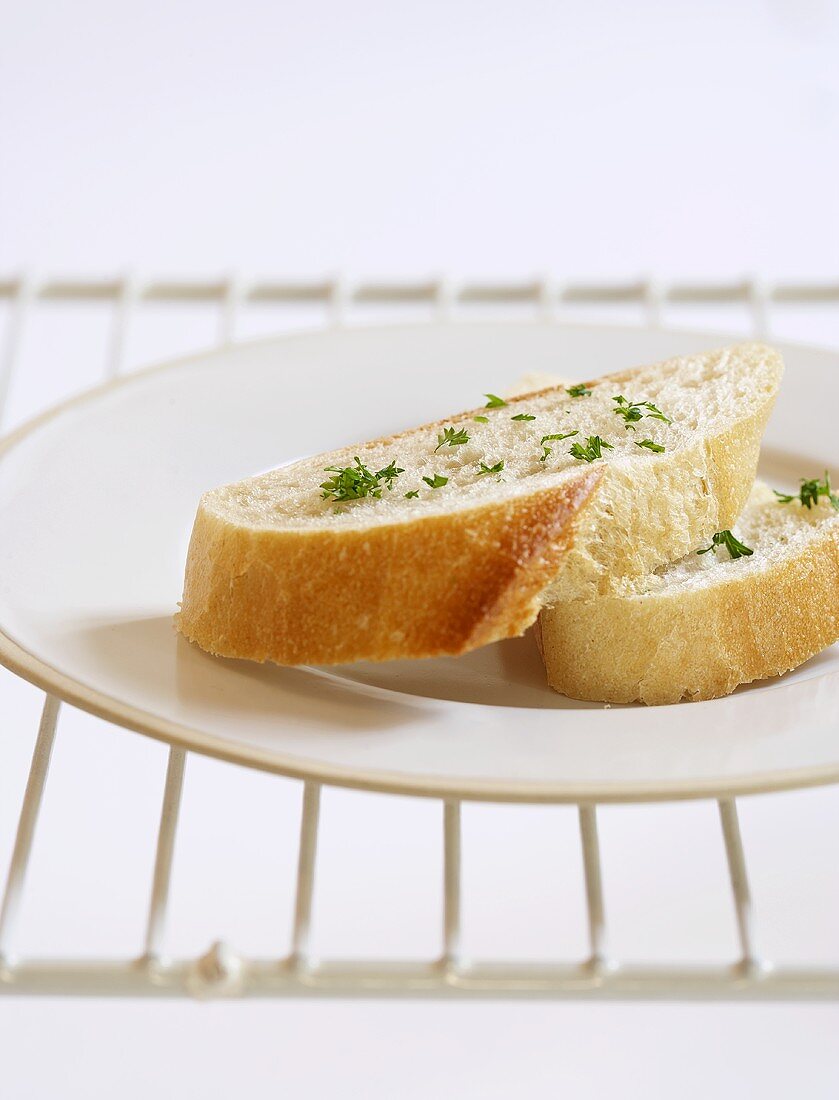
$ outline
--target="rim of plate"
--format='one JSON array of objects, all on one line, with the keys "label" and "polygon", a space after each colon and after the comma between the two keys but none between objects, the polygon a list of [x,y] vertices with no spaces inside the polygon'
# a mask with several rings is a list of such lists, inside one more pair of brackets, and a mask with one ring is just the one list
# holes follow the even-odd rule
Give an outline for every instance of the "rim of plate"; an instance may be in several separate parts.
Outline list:
[{"label": "rim of plate", "polygon": [[[37,687],[67,703],[121,727],[185,750],[294,779],[372,792],[482,802],[577,804],[582,803],[632,803],[722,798],[822,786],[839,782],[839,763],[770,773],[748,774],[732,780],[676,781],[669,785],[638,782],[622,784],[558,784],[473,779],[459,782],[442,776],[410,777],[401,773],[332,766],[300,757],[289,757],[245,746],[234,751],[226,740],[135,707],[65,675],[12,639],[0,624],[0,664]],[[129,386],[151,374],[174,371],[219,354],[229,354],[238,348],[277,344],[296,339],[316,338],[328,330],[314,328],[242,341],[159,362],[105,381],[50,406],[0,438],[0,463],[9,451],[42,426],[72,408],[92,402],[111,390]],[[430,325],[460,327],[471,325],[508,327],[537,325],[594,332],[606,328],[636,334],[645,330],[645,325],[602,324],[576,324],[553,319],[449,319],[425,322],[346,325],[344,332],[426,327]],[[663,328],[657,331],[724,342],[759,338],[701,329]],[[822,345],[784,340],[776,342],[784,348],[839,354]]]}]

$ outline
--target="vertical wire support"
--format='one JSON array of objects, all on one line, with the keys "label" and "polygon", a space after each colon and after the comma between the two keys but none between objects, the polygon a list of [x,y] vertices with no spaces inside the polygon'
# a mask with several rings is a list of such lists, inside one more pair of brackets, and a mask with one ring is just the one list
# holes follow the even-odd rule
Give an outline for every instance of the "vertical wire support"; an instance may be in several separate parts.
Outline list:
[{"label": "vertical wire support", "polygon": [[3,416],[17,359],[21,348],[26,316],[34,296],[34,288],[31,279],[23,274],[18,280],[12,303],[5,343],[0,356],[0,427],[3,422]]},{"label": "vertical wire support", "polygon": [[159,827],[151,894],[146,931],[144,957],[147,962],[156,962],[160,957],[164,935],[176,833],[183,786],[186,754],[185,750],[172,746],[169,753]]},{"label": "vertical wire support", "polygon": [[245,297],[245,286],[239,277],[234,274],[227,281],[220,312],[217,339],[219,345],[229,345],[235,339],[237,322]]},{"label": "vertical wire support", "polygon": [[307,780],[304,784],[299,845],[294,918],[292,940],[291,963],[298,967],[310,967],[313,961],[310,954],[311,928],[320,807],[321,784]]},{"label": "vertical wire support", "polygon": [[108,379],[116,378],[124,369],[125,365],[131,319],[139,299],[139,289],[137,281],[128,273],[122,278],[117,296],[115,300],[105,371]]},{"label": "vertical wire support", "polygon": [[0,911],[0,960],[8,956],[8,946],[22,902],[24,885],[51,758],[60,706],[60,700],[48,694],[45,699],[20,813],[18,825]]},{"label": "vertical wire support", "polygon": [[606,937],[605,916],[600,855],[596,814],[596,808],[592,805],[579,805],[578,809],[580,834],[583,858],[590,951],[589,965],[596,970],[606,965]]},{"label": "vertical wire support", "polygon": [[351,294],[344,278],[338,275],[331,280],[328,299],[329,325],[335,328],[340,328],[346,325],[348,308],[351,301]]},{"label": "vertical wire support", "polygon": [[753,278],[748,283],[749,301],[752,317],[752,327],[754,336],[761,339],[766,339],[769,335],[769,311],[768,307],[769,295],[766,287],[759,279]]},{"label": "vertical wire support", "polygon": [[539,318],[546,321],[556,320],[556,304],[558,296],[557,288],[549,275],[545,274],[537,279],[537,306]]},{"label": "vertical wire support", "polygon": [[733,896],[741,957],[741,966],[745,969],[750,969],[756,966],[758,962],[754,949],[753,920],[752,903],[736,804],[733,799],[720,799],[718,804],[730,880]]},{"label": "vertical wire support", "polygon": [[643,296],[647,319],[647,326],[651,328],[661,327],[662,317],[663,293],[661,287],[651,276],[644,281],[644,287]]},{"label": "vertical wire support", "polygon": [[444,907],[443,934],[443,966],[450,971],[456,970],[461,962],[461,804],[459,800],[445,799],[444,804]]},{"label": "vertical wire support", "polygon": [[436,309],[437,319],[443,321],[448,321],[452,319],[456,294],[455,289],[449,279],[443,275],[435,279],[434,300]]}]

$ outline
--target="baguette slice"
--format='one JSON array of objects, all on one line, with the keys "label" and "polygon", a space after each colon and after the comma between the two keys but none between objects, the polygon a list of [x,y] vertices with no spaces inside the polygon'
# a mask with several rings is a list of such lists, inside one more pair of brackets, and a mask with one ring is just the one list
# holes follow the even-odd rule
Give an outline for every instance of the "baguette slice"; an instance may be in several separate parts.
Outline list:
[{"label": "baguette slice", "polygon": [[[676,561],[718,530],[730,528],[744,507],[756,475],[760,444],[782,380],[783,362],[776,350],[758,343],[746,343],[699,355],[674,359],[648,368],[611,375],[593,385],[592,397],[576,399],[603,407],[604,438],[626,437],[628,452],[640,452],[634,444],[649,439],[667,449],[640,466],[626,454],[610,451],[602,488],[580,522],[575,541],[546,603],[571,599],[590,599],[597,595],[621,591],[627,579],[641,577],[663,565]],[[674,421],[671,426],[647,416],[627,431],[614,412],[614,395],[623,394],[629,401],[651,401]]]},{"label": "baguette slice", "polygon": [[[206,495],[201,502],[190,544],[182,609],[176,620],[180,632],[211,653],[288,665],[341,663],[460,654],[500,639],[521,634],[536,619],[545,590],[555,576],[573,538],[577,521],[601,478],[599,469],[574,470],[546,485],[502,490],[447,508],[405,509],[405,519],[360,524],[354,515],[339,527],[327,512],[321,524],[282,527],[272,519],[270,503],[276,484],[260,479]],[[318,466],[351,463],[349,454],[330,454],[318,459]],[[354,448],[368,461],[368,447]]]},{"label": "baguette slice", "polygon": [[730,693],[739,685],[788,672],[839,639],[839,514],[825,496],[810,509],[799,502],[780,503],[768,487],[757,481],[733,534],[754,552],[733,560],[726,549],[693,555],[635,582],[625,594],[559,604],[542,612],[536,630],[550,686],[574,698],[607,702],[660,704],[714,698]]},{"label": "baguette slice", "polygon": [[[189,548],[182,609],[176,623],[183,634],[211,653],[286,664],[323,664],[458,654],[525,631],[557,583],[576,592],[594,592],[673,559],[736,518],[753,479],[760,439],[783,370],[778,354],[761,345],[745,345],[626,372],[590,383],[591,395],[571,398],[563,385],[513,398],[507,406],[469,412],[395,436],[320,455],[203,495]],[[322,499],[327,467],[352,467],[356,456],[373,473],[393,462],[402,470],[390,491],[341,504]],[[646,417],[630,432],[614,410],[618,392],[635,401],[653,401],[673,420],[672,424]],[[588,464],[569,455],[571,443],[596,435],[612,444],[606,459]],[[445,429],[468,434],[467,443],[438,446]],[[576,432],[566,440],[550,442],[547,457],[540,441],[544,435]],[[667,447],[662,455],[634,445],[646,437]],[[448,479],[440,488],[427,485],[435,477]]]}]

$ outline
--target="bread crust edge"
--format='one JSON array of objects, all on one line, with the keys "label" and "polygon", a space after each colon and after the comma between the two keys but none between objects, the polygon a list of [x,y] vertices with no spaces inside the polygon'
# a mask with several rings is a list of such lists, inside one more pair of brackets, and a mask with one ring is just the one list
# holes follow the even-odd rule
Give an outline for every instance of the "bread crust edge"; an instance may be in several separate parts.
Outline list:
[{"label": "bread crust edge", "polygon": [[550,687],[574,699],[614,703],[668,704],[686,700],[705,700],[725,696],[741,685],[787,673],[839,639],[839,520],[809,540],[804,550],[758,573],[693,590],[626,597],[610,596],[558,605],[541,613],[538,629],[541,651]]},{"label": "bread crust edge", "polygon": [[366,528],[305,530],[259,529],[230,523],[202,503],[197,514],[188,555],[183,600],[175,626],[187,638],[212,654],[287,665],[322,664],[458,655],[497,640],[521,634],[537,617],[543,592],[554,579],[573,540],[578,520],[600,484],[602,468],[579,470],[558,485],[466,510]]}]

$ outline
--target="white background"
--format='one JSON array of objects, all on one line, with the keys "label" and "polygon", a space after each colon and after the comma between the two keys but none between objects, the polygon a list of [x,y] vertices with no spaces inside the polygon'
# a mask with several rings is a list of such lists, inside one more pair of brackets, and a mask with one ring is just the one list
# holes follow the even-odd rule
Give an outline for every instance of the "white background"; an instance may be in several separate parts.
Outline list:
[{"label": "white background", "polygon": [[[0,29],[0,272],[313,275],[602,276],[637,275],[835,277],[839,235],[839,13],[827,2],[715,3],[337,3],[6,2]],[[355,1096],[579,1096],[835,1095],[839,1080],[834,1006],[289,1003],[195,1006],[190,1003],[0,1002],[0,1094],[4,1097]],[[64,713],[26,900],[19,949],[38,953],[131,952],[140,944],[165,760],[163,748],[73,712]],[[173,891],[171,950],[198,953],[220,935],[245,951],[283,952],[288,931],[299,793],[292,783],[190,758]],[[315,924],[318,944],[335,953],[434,953],[438,935],[440,811],[431,803],[327,792]],[[714,805],[609,809],[602,819],[607,900],[614,950],[628,957],[730,958],[735,942]],[[466,941],[475,954],[572,955],[583,951],[583,908],[572,810],[475,808],[466,811]],[[742,813],[765,949],[778,957],[837,959],[839,797],[829,790],[745,801]],[[10,396],[10,423],[98,376],[107,340],[107,314],[93,306],[79,314],[46,307],[24,343],[23,367]],[[0,681],[0,866],[8,857],[40,699],[5,673]],[[128,351],[132,365],[211,341],[216,319],[203,307],[179,315],[149,307]],[[778,333],[839,341],[835,315],[790,313],[776,324]],[[281,328],[279,318],[254,313],[242,333]],[[734,313],[707,323],[746,326]]]}]

